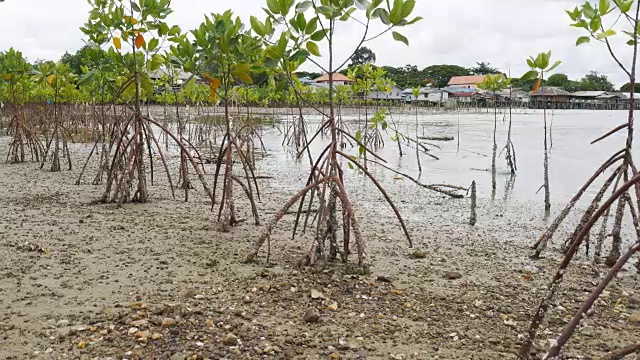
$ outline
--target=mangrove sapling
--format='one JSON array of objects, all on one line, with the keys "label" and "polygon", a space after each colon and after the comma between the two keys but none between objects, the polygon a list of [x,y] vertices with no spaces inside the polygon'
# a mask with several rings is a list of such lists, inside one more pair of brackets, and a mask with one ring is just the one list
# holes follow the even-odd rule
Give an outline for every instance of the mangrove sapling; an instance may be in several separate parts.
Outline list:
[{"label": "mangrove sapling", "polygon": [[497,104],[498,100],[497,96],[497,92],[501,91],[510,86],[510,79],[508,79],[502,74],[498,74],[494,75],[488,74],[478,86],[479,88],[492,93],[494,106],[494,117],[493,140],[492,165],[491,169],[492,175],[492,193],[495,198],[495,191],[497,186],[496,181],[496,168],[497,146]]},{"label": "mangrove sapling", "polygon": [[11,48],[7,51],[0,54],[0,86],[6,87],[9,98],[9,104],[5,105],[8,109],[7,111],[9,119],[7,134],[11,136],[6,162],[21,163],[27,161],[27,157],[26,152],[30,153],[31,160],[40,161],[44,153],[44,147],[33,121],[27,117],[24,104],[30,84],[29,74],[31,70],[31,66],[24,58],[21,52],[15,50]]},{"label": "mangrove sapling", "polygon": [[512,175],[515,176],[517,169],[517,164],[515,147],[512,141],[512,112],[513,90],[513,86],[509,82],[509,98],[508,102],[509,110],[509,120],[507,137],[507,141],[505,146],[503,150],[505,150],[505,159]]},{"label": "mangrove sapling", "polygon": [[[283,25],[286,29],[277,40],[270,40],[275,35],[264,23],[255,18],[251,19],[252,27],[256,33],[267,40],[266,64],[274,66],[280,63],[283,58],[290,59],[289,63],[298,65],[307,60],[313,63],[322,71],[328,75],[329,81],[328,102],[328,116],[318,131],[309,141],[310,144],[321,132],[328,131],[331,141],[314,162],[305,188],[290,199],[264,230],[251,252],[247,257],[247,261],[254,260],[263,244],[269,238],[273,228],[290,206],[299,201],[304,203],[306,195],[311,191],[316,192],[311,197],[319,196],[319,208],[315,240],[307,256],[308,264],[325,257],[331,261],[341,255],[343,262],[347,261],[350,251],[350,234],[354,234],[359,265],[364,265],[366,258],[365,245],[353,207],[345,188],[342,164],[351,162],[363,172],[378,188],[382,189],[373,175],[353,157],[339,150],[341,133],[355,141],[355,137],[344,130],[344,124],[338,121],[336,110],[334,74],[346,65],[349,58],[337,67],[335,61],[337,23],[353,20],[364,25],[363,36],[354,51],[358,50],[364,43],[378,36],[368,38],[371,20],[380,19],[387,28],[383,32],[392,31],[394,39],[407,43],[407,39],[392,29],[420,21],[419,17],[408,22],[407,17],[413,12],[415,0],[396,0],[392,6],[388,1],[385,7],[380,7],[382,0],[375,0],[372,4],[367,0],[333,2],[329,5],[320,6],[318,1],[288,1],[267,1],[268,22]],[[321,57],[318,43],[326,40],[328,52],[327,66],[324,66],[310,56]],[[338,251],[338,232],[341,225],[343,232],[343,247]],[[376,157],[375,153],[365,146],[360,141],[356,141],[368,155]],[[338,222],[337,210],[342,209],[342,225]],[[311,12],[311,18],[307,21],[305,14]],[[363,20],[356,19],[360,15],[366,15]],[[329,251],[324,250],[328,239]]]},{"label": "mangrove sapling", "polygon": [[536,58],[531,57],[527,60],[527,64],[532,69],[521,78],[525,80],[538,79],[532,93],[535,94],[540,88],[542,93],[544,129],[544,139],[543,143],[544,153],[544,161],[543,165],[544,169],[544,182],[542,187],[544,188],[544,201],[545,215],[549,216],[551,208],[549,178],[549,157],[548,138],[547,115],[547,101],[544,91],[544,86],[541,87],[545,74],[549,73],[561,64],[561,61],[557,61],[552,64],[550,63],[551,51],[538,54]]},{"label": "mangrove sapling", "polygon": [[[212,206],[216,205],[216,194],[221,170],[224,164],[222,184],[222,198],[220,202],[217,219],[223,232],[227,232],[238,223],[233,200],[233,184],[237,182],[245,192],[251,204],[253,215],[258,226],[259,222],[257,210],[253,196],[254,188],[259,198],[259,192],[250,160],[252,155],[242,150],[243,141],[239,135],[242,131],[244,125],[230,114],[232,98],[232,85],[237,82],[252,84],[251,70],[261,72],[263,67],[256,64],[261,53],[261,41],[251,36],[250,32],[244,29],[244,25],[238,17],[234,18],[231,10],[221,14],[211,14],[197,29],[190,31],[196,42],[183,38],[173,49],[173,58],[185,71],[198,74],[209,82],[210,90],[210,100],[215,101],[220,97],[224,105],[224,132],[218,153],[215,173]],[[245,171],[245,183],[233,173],[234,153]]]},{"label": "mangrove sapling", "polygon": [[[164,62],[163,56],[158,53],[160,41],[168,37],[173,41],[181,39],[179,26],[169,27],[163,20],[171,13],[170,0],[149,0],[140,5],[132,1],[114,0],[89,0],[92,7],[89,20],[82,29],[92,42],[100,46],[113,43],[109,53],[113,61],[126,76],[119,88],[116,99],[129,94],[132,103],[131,114],[114,125],[114,145],[102,201],[121,204],[132,201],[145,203],[150,199],[147,183],[147,166],[153,171],[153,143],[161,159],[173,194],[171,176],[161,147],[152,129],[152,124],[166,132],[170,131],[148,116],[143,115],[141,107],[143,95],[152,93],[152,86],[148,73],[159,69]],[[175,140],[178,146],[184,150],[185,146],[172,133],[166,133]],[[128,53],[123,52],[123,44],[128,45]],[[198,165],[190,157],[192,166],[197,169]],[[205,182],[203,180],[204,189],[211,195]]]},{"label": "mangrove sapling", "polygon": [[[534,315],[525,341],[520,350],[520,358],[528,359],[539,328],[546,315],[549,305],[578,249],[586,239],[592,228],[603,216],[600,233],[596,243],[595,257],[599,258],[607,227],[607,218],[613,206],[617,201],[612,236],[612,251],[607,258],[607,262],[611,269],[587,298],[546,354],[543,359],[557,358],[585,314],[599,297],[610,282],[622,268],[640,248],[640,230],[637,217],[638,197],[640,193],[640,178],[632,158],[635,100],[633,86],[629,100],[629,109],[627,123],[623,126],[619,126],[594,141],[598,142],[621,130],[627,129],[627,137],[625,148],[615,153],[599,168],[579,191],[556,219],[552,225],[536,244],[536,255],[544,248],[559,225],[564,220],[571,209],[593,182],[610,169],[614,170],[585,213],[579,225],[579,232],[568,241],[564,257]],[[577,45],[589,42],[593,40],[605,44],[610,54],[619,66],[627,75],[631,83],[635,83],[638,48],[638,35],[637,30],[640,17],[640,0],[604,0],[595,5],[588,2],[581,6],[567,12],[573,21],[572,26],[584,29],[589,35],[578,38]],[[612,19],[611,24],[616,24],[619,18],[625,18],[629,24],[629,31],[623,32],[631,38],[626,43],[634,49],[630,65],[624,65],[619,59],[609,39],[617,34],[611,27],[605,26],[603,20]],[[621,242],[619,234],[624,213],[627,207],[635,228],[637,240],[624,255],[620,256]],[[614,177],[615,181],[611,196],[599,206],[597,204],[603,193],[611,184]],[[636,202],[631,201],[630,188],[636,191]]]},{"label": "mangrove sapling", "polygon": [[[412,93],[415,103],[414,108],[415,106],[415,133],[416,139],[419,139],[418,130],[419,125],[418,114],[418,107],[417,105],[418,99],[421,93],[421,87],[411,89]],[[416,150],[415,154],[419,172],[421,175],[422,171],[422,168],[420,160],[419,151],[419,146],[415,146]]]},{"label": "mangrove sapling", "polygon": [[[49,137],[42,160],[40,168],[43,168],[51,151],[51,164],[50,171],[57,172],[61,170],[60,165],[60,151],[65,148],[68,149],[67,141],[64,132],[69,132],[65,128],[62,122],[59,106],[60,90],[65,83],[74,84],[76,76],[71,71],[68,65],[63,63],[46,62],[39,65],[33,72],[34,74],[33,79],[37,82],[41,82],[47,87],[53,89],[53,97],[52,102],[53,104],[52,131]],[[72,171],[72,163],[69,154],[67,154],[68,169]]]}]

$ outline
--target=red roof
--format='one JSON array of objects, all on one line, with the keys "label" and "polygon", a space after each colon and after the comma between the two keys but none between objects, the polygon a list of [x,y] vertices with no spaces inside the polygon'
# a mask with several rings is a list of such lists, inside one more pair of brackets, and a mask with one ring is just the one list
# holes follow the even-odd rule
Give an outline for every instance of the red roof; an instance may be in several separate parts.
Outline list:
[{"label": "red roof", "polygon": [[[352,80],[346,76],[340,73],[334,73],[333,76],[333,81],[336,82],[353,82],[353,80]],[[318,83],[329,82],[329,74],[325,74],[320,77],[314,80],[314,81]]]},{"label": "red roof", "polygon": [[481,83],[485,79],[486,75],[473,75],[471,76],[460,76],[452,77],[449,82],[448,84],[449,86],[456,85],[473,85]]}]

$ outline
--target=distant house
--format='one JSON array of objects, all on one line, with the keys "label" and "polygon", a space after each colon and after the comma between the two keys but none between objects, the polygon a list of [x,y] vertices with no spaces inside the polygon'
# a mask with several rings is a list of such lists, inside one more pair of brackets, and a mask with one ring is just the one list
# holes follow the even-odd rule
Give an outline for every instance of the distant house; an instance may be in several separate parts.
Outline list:
[{"label": "distant house", "polygon": [[578,91],[573,93],[573,102],[595,104],[609,104],[622,103],[629,98],[620,92],[594,91]]},{"label": "distant house", "polygon": [[388,91],[374,91],[370,92],[368,96],[370,100],[403,100],[402,89],[396,86],[391,86],[393,87],[389,87]]},{"label": "distant house", "polygon": [[497,94],[507,100],[511,99],[512,103],[528,103],[531,95],[531,92],[523,90],[519,88],[514,88],[510,89],[506,89],[499,92]]},{"label": "distant house", "polygon": [[[333,73],[333,84],[336,85],[347,85],[353,82],[353,80],[347,77],[347,76],[340,73]],[[325,74],[320,77],[314,80],[317,83],[324,83],[328,84],[330,82],[329,75],[330,74]]]},{"label": "distant house", "polygon": [[478,92],[476,88],[456,87],[445,87],[443,90],[449,94],[449,98],[456,100],[459,103],[470,103],[473,101],[474,97]]},{"label": "distant house", "polygon": [[482,83],[486,77],[486,75],[474,75],[470,76],[457,76],[450,79],[447,88],[460,88],[471,89],[475,90],[478,89],[478,84]]},{"label": "distant house", "polygon": [[549,101],[557,103],[566,103],[571,101],[573,94],[560,88],[556,87],[545,86],[538,89],[538,92],[532,93],[531,98],[533,101],[540,102],[545,101],[549,102]]},{"label": "distant house", "polygon": [[178,85],[182,85],[191,78],[194,77],[191,73],[189,73],[182,71],[178,71],[174,74],[169,74],[166,69],[158,69],[160,70],[153,71],[149,73],[149,78],[153,81],[159,80],[165,77],[169,79],[173,78],[174,83]]},{"label": "distant house", "polygon": [[415,101],[419,101],[435,103],[443,103],[449,100],[449,94],[446,90],[442,89],[437,89],[425,87],[420,89],[420,93],[417,97],[413,95],[412,89],[406,89],[401,92],[402,97],[408,102]]}]

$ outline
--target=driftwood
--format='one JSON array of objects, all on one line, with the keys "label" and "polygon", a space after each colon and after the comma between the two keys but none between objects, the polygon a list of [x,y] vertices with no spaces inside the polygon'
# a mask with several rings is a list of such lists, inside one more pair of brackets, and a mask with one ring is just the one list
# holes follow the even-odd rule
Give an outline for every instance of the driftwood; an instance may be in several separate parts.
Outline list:
[{"label": "driftwood", "polygon": [[453,141],[456,139],[452,136],[444,135],[440,136],[420,136],[417,138],[421,140],[438,141]]}]

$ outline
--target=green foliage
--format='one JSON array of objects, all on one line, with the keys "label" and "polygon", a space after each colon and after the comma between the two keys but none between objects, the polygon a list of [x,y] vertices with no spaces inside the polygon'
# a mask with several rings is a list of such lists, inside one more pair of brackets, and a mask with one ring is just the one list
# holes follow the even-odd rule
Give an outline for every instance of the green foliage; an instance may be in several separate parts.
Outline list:
[{"label": "green foliage", "polygon": [[[634,4],[635,0],[599,0],[598,3],[591,3],[587,1],[583,5],[576,7],[572,10],[566,10],[566,12],[573,22],[571,26],[582,29],[589,35],[581,36],[576,40],[576,45],[582,45],[592,41],[607,42],[609,38],[618,34],[613,28],[620,18],[622,16],[626,17]],[[631,29],[621,31],[628,36],[627,44],[632,45],[636,44],[638,32],[640,28],[634,25]],[[605,19],[612,18],[612,23],[609,27],[603,23]]]},{"label": "green foliage", "polygon": [[261,41],[250,34],[250,30],[246,29],[239,17],[235,17],[231,11],[227,11],[221,14],[213,14],[205,17],[205,21],[196,29],[190,31],[194,38],[193,42],[185,37],[175,46],[171,47],[173,63],[188,72],[194,73],[210,82],[210,100],[215,100],[218,95],[218,87],[225,90],[223,96],[228,97],[227,93],[231,86],[236,83],[253,84],[252,72],[257,73],[264,71],[260,65],[263,57]]},{"label": "green foliage", "polygon": [[510,86],[511,80],[502,74],[487,74],[482,82],[477,86],[481,89],[494,93],[504,90]]},{"label": "green foliage", "polygon": [[544,85],[560,88],[567,91],[575,91],[576,85],[575,87],[575,82],[570,80],[566,74],[557,73],[550,76]]},{"label": "green foliage", "polygon": [[[621,92],[631,92],[632,86],[632,84],[630,83],[625,83],[620,89]],[[640,93],[640,83],[634,83],[633,85],[634,93]]]},{"label": "green foliage", "polygon": [[549,51],[538,54],[535,58],[531,57],[527,59],[527,63],[531,70],[523,75],[521,79],[523,80],[538,79],[544,79],[544,74],[552,71],[560,65],[562,61],[557,61],[550,65],[551,57],[551,52]]},{"label": "green foliage", "polygon": [[[108,52],[109,57],[114,62],[114,67],[128,78],[133,79],[123,91],[122,95],[126,96],[138,89],[144,90],[141,94],[142,98],[152,96],[153,86],[148,74],[159,69],[164,62],[164,57],[159,54],[159,44],[166,41],[177,42],[185,38],[178,26],[169,27],[165,20],[172,11],[170,7],[171,0],[139,0],[138,2],[122,0],[88,0],[92,8],[88,21],[81,29],[89,38],[90,42],[100,47],[110,43],[113,45]],[[127,82],[118,80],[123,86]]]},{"label": "green foliage", "polygon": [[364,46],[356,50],[350,58],[351,62],[350,66],[361,65],[369,63],[376,63],[376,56],[374,52],[370,49]]},{"label": "green foliage", "polygon": [[469,71],[471,74],[478,75],[498,74],[502,72],[498,69],[493,67],[488,63],[482,62],[476,62],[477,66],[470,68]]},{"label": "green foliage", "polygon": [[592,71],[583,77],[576,85],[576,89],[582,91],[614,91],[615,89],[613,84],[609,80],[607,76],[594,71]]},{"label": "green foliage", "polygon": [[463,76],[470,75],[469,69],[456,65],[433,65],[424,69],[423,74],[425,83],[429,84],[433,87],[440,88],[447,86],[448,83],[451,78],[457,76]]}]

